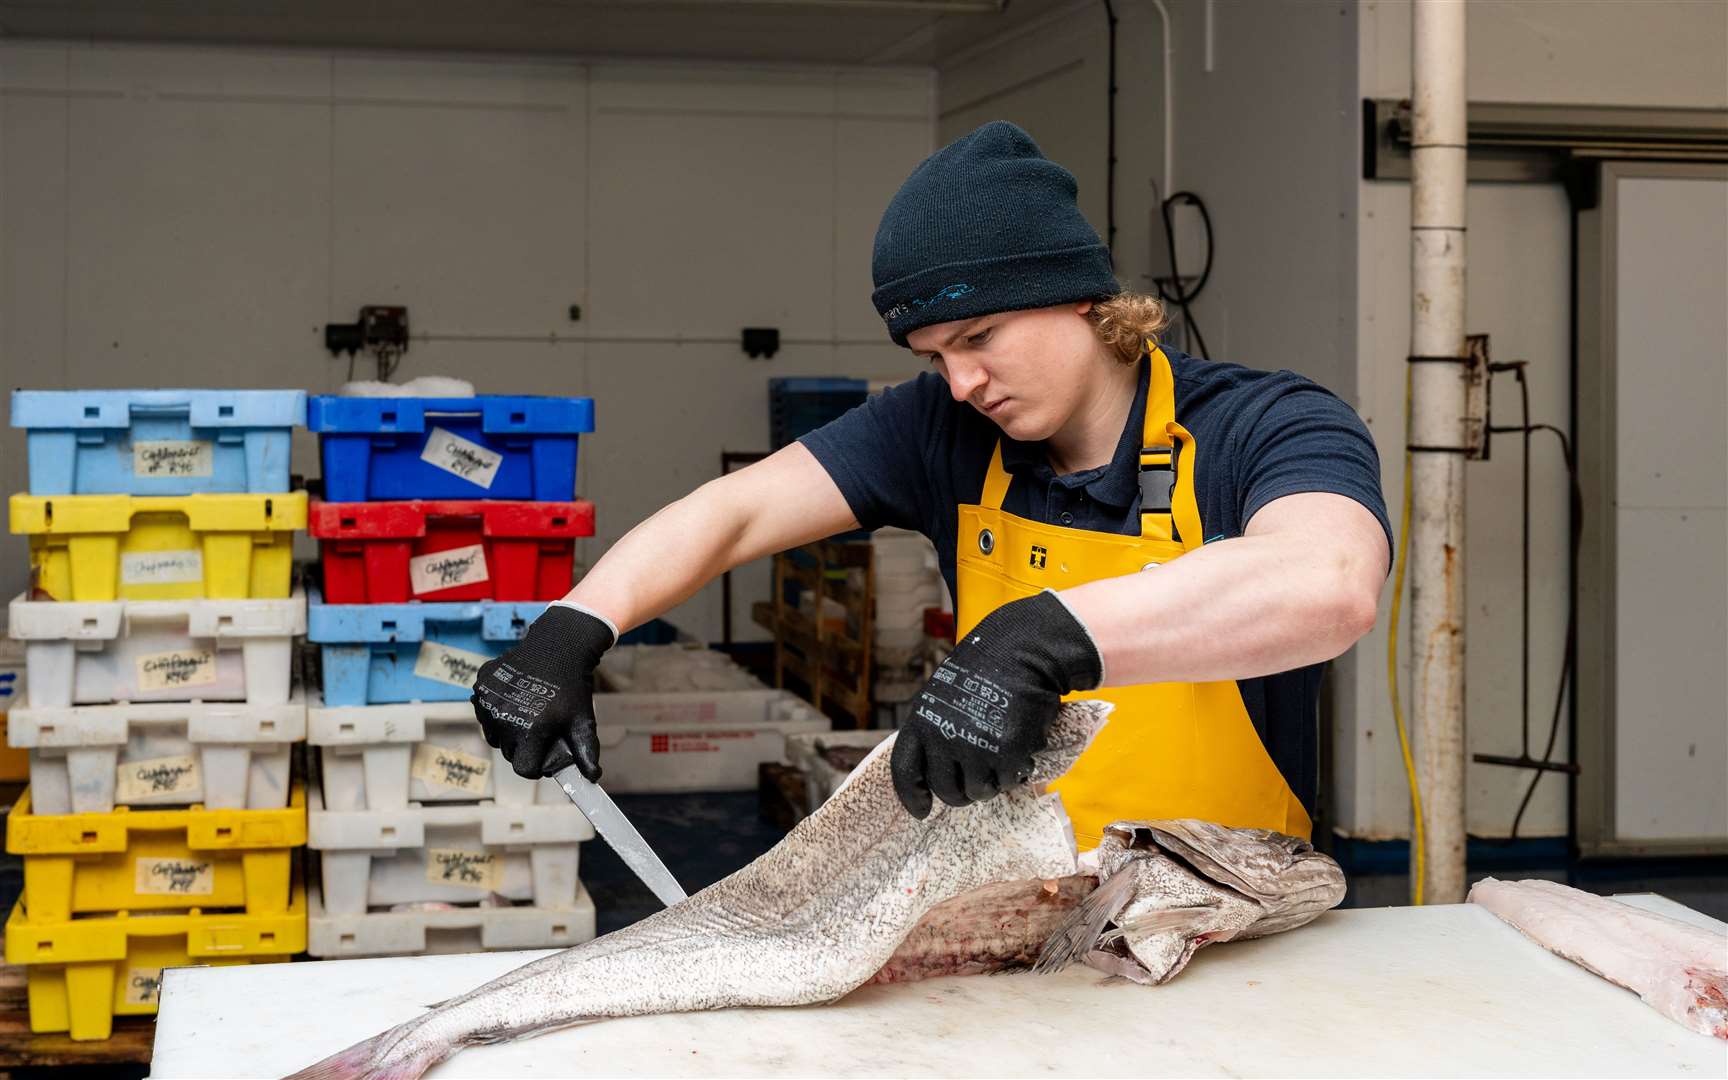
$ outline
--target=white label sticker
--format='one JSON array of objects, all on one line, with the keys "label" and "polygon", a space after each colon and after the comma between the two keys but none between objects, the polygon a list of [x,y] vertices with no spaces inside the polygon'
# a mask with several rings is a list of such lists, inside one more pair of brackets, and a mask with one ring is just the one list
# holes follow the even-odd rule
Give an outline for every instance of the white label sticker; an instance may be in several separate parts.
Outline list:
[{"label": "white label sticker", "polygon": [[149,895],[208,896],[214,893],[214,862],[199,859],[150,858],[141,857],[135,860],[135,893]]},{"label": "white label sticker", "polygon": [[153,440],[133,442],[133,467],[135,477],[210,477],[213,472],[213,444],[205,440]]},{"label": "white label sticker", "polygon": [[125,803],[136,800],[159,799],[170,796],[198,794],[203,790],[198,760],[191,756],[175,756],[142,760],[124,763],[117,767],[116,802]]},{"label": "white label sticker", "polygon": [[504,456],[442,428],[434,427],[427,440],[421,459],[426,462],[484,488],[490,488]]},{"label": "white label sticker", "polygon": [[492,891],[497,891],[502,877],[503,861],[501,856],[492,852],[455,849],[427,848],[426,873],[428,882],[456,885]]},{"label": "white label sticker", "polygon": [[130,585],[196,583],[204,578],[201,551],[190,549],[161,551],[124,553],[121,557],[121,578],[123,583]]},{"label": "white label sticker", "polygon": [[429,743],[420,743],[415,746],[411,766],[411,776],[432,787],[461,790],[479,797],[485,795],[492,761],[453,749]]},{"label": "white label sticker", "polygon": [[149,692],[208,685],[217,682],[216,655],[214,649],[192,649],[149,654],[138,657],[135,663],[139,690]]},{"label": "white label sticker", "polygon": [[487,581],[489,577],[484,546],[478,544],[412,557],[409,562],[412,590],[416,595]]},{"label": "white label sticker", "polygon": [[424,641],[419,647],[414,672],[415,676],[465,688],[472,688],[480,667],[492,658],[485,655],[449,646],[433,641]]},{"label": "white label sticker", "polygon": [[126,970],[125,1003],[129,1005],[142,1006],[152,1006],[158,1004],[163,969],[159,967],[133,967]]}]

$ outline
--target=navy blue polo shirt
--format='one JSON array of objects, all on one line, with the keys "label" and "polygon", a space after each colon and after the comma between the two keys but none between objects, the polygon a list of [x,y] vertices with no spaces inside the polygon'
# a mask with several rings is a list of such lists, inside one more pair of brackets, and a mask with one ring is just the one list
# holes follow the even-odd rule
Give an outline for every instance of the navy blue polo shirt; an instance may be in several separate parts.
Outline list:
[{"label": "navy blue polo shirt", "polygon": [[[1043,444],[1014,441],[968,404],[953,401],[945,380],[932,371],[885,391],[800,440],[831,475],[863,528],[890,526],[916,530],[933,540],[952,597],[956,586],[957,506],[978,503],[993,450],[999,440],[1011,482],[1002,509],[1027,520],[1102,532],[1139,535],[1139,457],[1150,365],[1142,356],[1136,397],[1112,459],[1104,467],[1058,476],[1048,462]],[[1311,380],[1286,370],[1269,372],[1202,360],[1165,348],[1174,376],[1176,419],[1192,434],[1198,447],[1195,488],[1205,542],[1241,536],[1246,523],[1265,504],[1292,493],[1327,492],[1350,497],[1375,513],[1392,545],[1375,443],[1354,409]],[[1318,696],[1323,663],[1238,682],[1248,712],[1271,757],[1310,814],[1314,814],[1318,777]]]}]

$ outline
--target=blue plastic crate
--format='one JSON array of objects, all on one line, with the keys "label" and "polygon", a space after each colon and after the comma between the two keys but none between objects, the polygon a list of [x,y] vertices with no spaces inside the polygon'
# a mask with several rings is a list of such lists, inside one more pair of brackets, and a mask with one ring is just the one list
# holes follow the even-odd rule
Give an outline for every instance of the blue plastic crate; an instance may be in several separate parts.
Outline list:
[{"label": "blue plastic crate", "polygon": [[334,502],[417,499],[491,499],[566,501],[574,497],[579,435],[594,431],[593,401],[589,398],[490,395],[471,398],[375,398],[315,396],[309,400],[308,428],[319,433],[325,499]]},{"label": "blue plastic crate", "polygon": [[27,430],[29,492],[34,495],[123,494],[164,496],[209,493],[277,493],[289,491],[290,431],[306,424],[307,394],[300,390],[16,390],[12,396],[10,425]]},{"label": "blue plastic crate", "polygon": [[415,602],[395,604],[341,605],[323,604],[321,591],[309,591],[307,639],[320,646],[324,705],[334,707],[421,701],[467,700],[477,666],[512,647],[547,606],[546,602]]},{"label": "blue plastic crate", "polygon": [[769,379],[770,442],[773,449],[778,450],[805,434],[822,426],[865,401],[868,396],[869,384],[864,379],[832,377],[784,377]]}]

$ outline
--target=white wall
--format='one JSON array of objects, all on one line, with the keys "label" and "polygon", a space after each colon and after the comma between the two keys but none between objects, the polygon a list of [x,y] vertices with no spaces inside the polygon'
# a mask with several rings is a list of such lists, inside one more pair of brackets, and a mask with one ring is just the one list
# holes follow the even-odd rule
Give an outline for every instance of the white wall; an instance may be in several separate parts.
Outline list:
[{"label": "white wall", "polygon": [[[1468,92],[1470,100],[1524,103],[1723,107],[1728,104],[1728,23],[1720,3],[1613,0],[1471,0],[1468,13]],[[1473,183],[1469,189],[1468,330],[1492,334],[1495,360],[1528,359],[1534,420],[1569,428],[1567,284],[1570,210],[1558,186]],[[1499,436],[1491,463],[1472,463],[1467,472],[1467,712],[1469,751],[1514,754],[1519,751],[1519,450],[1515,436]],[[1409,347],[1409,189],[1405,182],[1358,181],[1359,404],[1381,441],[1385,493],[1394,509],[1401,499],[1404,363]],[[1387,699],[1385,618],[1359,646],[1341,693],[1353,696],[1355,722],[1337,731],[1340,825],[1363,837],[1408,835],[1408,795]],[[1567,552],[1565,472],[1553,438],[1544,436],[1533,458],[1531,705],[1533,755],[1545,744],[1563,644]],[[1409,96],[1411,7],[1408,0],[1365,0],[1360,9],[1361,97]],[[1530,774],[1471,763],[1467,776],[1468,829],[1476,835],[1505,835]],[[1563,780],[1544,779],[1520,829],[1521,835],[1563,835],[1567,823]],[[1517,423],[1515,383],[1501,375],[1494,392],[1496,424]],[[1566,754],[1564,718],[1555,756]]]},{"label": "white wall", "polygon": [[[583,446],[579,492],[597,503],[600,533],[588,559],[662,504],[718,474],[720,451],[767,449],[766,379],[799,373],[902,377],[916,366],[887,340],[869,302],[869,247],[880,212],[904,175],[932,149],[932,76],[925,71],[375,56],[350,53],[6,43],[0,55],[0,382],[38,387],[291,386],[332,392],[349,367],[322,349],[323,324],[351,320],[362,303],[407,303],[416,336],[399,377],[438,372],[471,379],[485,392],[593,395],[599,429]],[[694,634],[720,636],[717,584],[669,615]],[[791,342],[771,361],[750,361],[736,344],[741,326],[777,326]],[[749,602],[767,596],[766,571],[750,568],[737,584],[735,627],[750,638]],[[0,538],[0,589],[10,596],[25,584],[25,544]],[[0,448],[0,486],[23,490],[22,434],[6,428]],[[295,470],[316,475],[311,439],[300,439]]]}]

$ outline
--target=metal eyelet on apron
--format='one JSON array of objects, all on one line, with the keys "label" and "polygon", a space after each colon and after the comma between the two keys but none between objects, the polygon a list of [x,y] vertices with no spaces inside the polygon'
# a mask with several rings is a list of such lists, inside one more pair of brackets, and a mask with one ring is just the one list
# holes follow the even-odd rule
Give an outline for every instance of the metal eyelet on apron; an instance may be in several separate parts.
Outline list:
[{"label": "metal eyelet on apron", "polygon": [[1143,572],[1158,568],[1162,564],[1155,562],[1148,562],[1139,569]]},{"label": "metal eyelet on apron", "polygon": [[978,539],[978,545],[982,554],[989,555],[993,552],[995,545],[995,539],[992,530],[987,528],[980,531]]}]

